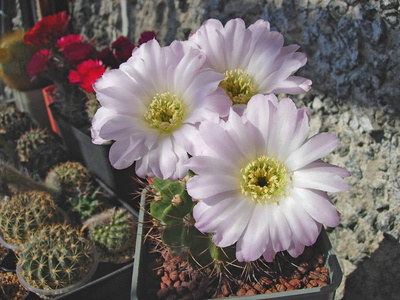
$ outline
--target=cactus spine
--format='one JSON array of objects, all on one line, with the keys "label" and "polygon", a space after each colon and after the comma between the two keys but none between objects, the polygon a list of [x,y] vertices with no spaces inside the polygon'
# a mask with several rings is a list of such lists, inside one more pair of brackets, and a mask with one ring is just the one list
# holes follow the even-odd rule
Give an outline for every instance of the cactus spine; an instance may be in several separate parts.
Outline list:
[{"label": "cactus spine", "polygon": [[123,208],[118,209],[114,207],[109,209],[91,221],[89,221],[90,225],[89,235],[96,245],[108,254],[117,255],[126,251],[133,245],[135,232],[135,226],[133,220],[132,215]]},{"label": "cactus spine", "polygon": [[186,191],[186,185],[185,181],[181,181],[161,180],[154,177],[153,184],[154,199],[150,204],[150,213],[158,226],[163,244],[167,245],[169,252],[173,255],[179,255],[184,260],[194,261],[196,265],[205,266],[212,265],[217,266],[231,262],[236,258],[231,248],[227,248],[221,249],[213,244],[210,236],[202,233],[194,227],[194,220],[192,215],[192,211],[195,204]]},{"label": "cactus spine", "polygon": [[44,226],[51,223],[57,222],[59,219],[59,215],[56,208],[56,203],[50,194],[42,191],[28,191],[23,193],[21,192],[14,195],[10,198],[1,202],[0,209],[0,230],[6,242],[12,245],[19,246],[25,243],[31,235]]},{"label": "cactus spine", "polygon": [[21,251],[17,267],[22,278],[30,285],[38,289],[51,290],[63,288],[79,282],[83,278],[95,267],[96,262],[94,250],[90,243],[85,239],[82,232],[68,225],[57,224],[52,226],[47,226],[33,235],[23,247]]},{"label": "cactus spine", "polygon": [[26,90],[38,88],[44,84],[42,80],[37,80],[31,81],[26,71],[26,66],[34,54],[39,50],[37,46],[25,44],[24,39],[25,31],[19,30],[4,36],[0,42],[0,77],[6,85],[8,85],[12,88],[18,90]]},{"label": "cactus spine", "polygon": [[21,162],[28,162],[31,154],[34,150],[46,144],[49,139],[49,135],[46,134],[45,130],[35,129],[30,129],[32,130],[28,131],[19,138],[17,142],[17,146],[16,148],[19,158]]},{"label": "cactus spine", "polygon": [[0,111],[0,134],[4,134],[5,140],[16,141],[24,133],[32,128],[33,124],[25,114],[20,112],[13,106],[10,106],[5,108]]},{"label": "cactus spine", "polygon": [[90,175],[88,171],[85,166],[78,162],[67,161],[67,162],[58,165],[50,170],[47,175],[45,181],[46,185],[59,191],[69,196],[73,195],[77,193],[77,188],[82,186],[91,179]]}]

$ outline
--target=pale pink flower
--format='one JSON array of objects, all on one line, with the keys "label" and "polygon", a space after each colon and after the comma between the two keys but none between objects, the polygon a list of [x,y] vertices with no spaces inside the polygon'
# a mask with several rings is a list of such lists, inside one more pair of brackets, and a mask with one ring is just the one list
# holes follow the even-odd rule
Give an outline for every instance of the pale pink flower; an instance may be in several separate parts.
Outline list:
[{"label": "pale pink flower", "polygon": [[323,224],[332,227],[337,226],[339,222],[339,215],[326,192],[335,192],[349,190],[343,178],[350,175],[346,170],[324,162],[320,159],[329,153],[338,145],[338,140],[333,134],[321,133],[307,139],[309,132],[309,113],[307,109],[297,109],[293,101],[288,98],[282,99],[279,103],[275,95],[255,95],[248,103],[243,116],[239,116],[232,108],[225,125],[206,121],[199,126],[200,133],[207,146],[201,155],[193,156],[185,165],[197,174],[187,182],[187,191],[195,199],[200,201],[194,206],[193,215],[196,221],[195,225],[201,232],[214,233],[213,242],[220,247],[226,247],[236,243],[236,256],[239,261],[254,261],[263,255],[267,261],[272,261],[277,252],[287,250],[294,258],[301,254],[305,247],[315,243]]},{"label": "pale pink flower", "polygon": [[220,114],[227,115],[231,103],[215,92],[219,83],[225,76],[203,66],[206,57],[202,52],[178,41],[173,42],[169,47],[160,47],[156,40],[151,40],[138,48],[134,49],[132,56],[127,62],[120,65],[119,69],[108,70],[93,86],[98,100],[102,106],[95,115],[92,124],[92,136],[94,143],[102,143],[108,140],[114,140],[109,156],[112,165],[118,169],[126,168],[136,162],[136,174],[142,176],[174,179],[183,178],[186,174],[188,169],[182,164],[188,159],[189,155],[202,151],[197,125],[201,122],[208,119],[214,121],[219,120]]},{"label": "pale pink flower", "polygon": [[297,94],[309,91],[312,84],[311,80],[293,75],[298,69],[305,65],[307,59],[305,54],[298,52],[299,46],[295,45],[284,46],[284,40],[281,33],[270,31],[270,23],[261,19],[246,28],[244,21],[240,19],[229,20],[224,27],[220,21],[213,19],[209,19],[193,34],[189,38],[189,43],[203,50],[207,56],[206,64],[217,71],[227,75],[227,79],[221,84],[234,104],[246,104],[253,95],[259,94],[280,93]]}]

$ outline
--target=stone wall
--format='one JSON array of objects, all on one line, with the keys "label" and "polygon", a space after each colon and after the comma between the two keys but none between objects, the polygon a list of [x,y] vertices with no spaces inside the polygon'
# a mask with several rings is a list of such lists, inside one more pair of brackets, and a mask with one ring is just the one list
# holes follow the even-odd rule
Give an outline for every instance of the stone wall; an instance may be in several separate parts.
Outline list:
[{"label": "stone wall", "polygon": [[381,106],[390,111],[400,109],[400,66],[399,2],[395,0],[298,0],[290,1],[276,0],[272,1],[240,0],[225,1],[221,0],[174,0],[76,0],[71,3],[75,28],[88,36],[97,36],[107,43],[123,34],[136,41],[141,32],[147,30],[155,30],[158,34],[161,44],[166,45],[176,39],[186,39],[189,34],[200,26],[203,21],[209,18],[216,18],[224,22],[232,18],[240,17],[244,19],[248,25],[260,18],[270,21],[272,28],[281,32],[285,37],[285,43],[295,43],[301,46],[301,51],[308,55],[308,64],[298,73],[314,80],[313,89],[336,98],[369,106]]}]

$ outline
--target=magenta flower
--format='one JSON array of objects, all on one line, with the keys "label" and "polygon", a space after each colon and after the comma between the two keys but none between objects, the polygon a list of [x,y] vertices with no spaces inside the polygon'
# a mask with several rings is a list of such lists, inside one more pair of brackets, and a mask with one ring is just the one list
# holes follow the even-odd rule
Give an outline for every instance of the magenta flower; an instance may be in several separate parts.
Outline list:
[{"label": "magenta flower", "polygon": [[224,27],[219,20],[209,19],[193,34],[189,38],[189,42],[204,51],[207,56],[206,64],[217,71],[226,75],[226,79],[221,84],[234,104],[246,104],[252,96],[258,94],[281,93],[297,94],[309,91],[311,87],[311,80],[293,75],[299,68],[305,65],[307,58],[303,53],[295,52],[300,47],[296,45],[283,46],[283,36],[278,32],[271,32],[269,23],[261,19],[246,28],[243,19],[237,19],[229,20]]},{"label": "magenta flower", "polygon": [[197,174],[187,182],[187,191],[195,199],[200,199],[193,209],[193,215],[196,221],[195,225],[201,232],[214,233],[213,240],[218,247],[226,247],[236,243],[236,256],[239,261],[255,261],[262,255],[268,261],[272,261],[277,252],[286,250],[294,257],[300,255],[306,246],[314,244],[320,232],[322,224],[333,227],[339,224],[339,215],[326,193],[349,190],[343,178],[350,175],[346,170],[323,162],[321,158],[331,152],[338,145],[338,140],[333,134],[321,133],[307,139],[309,132],[309,113],[307,109],[297,109],[292,100],[286,98],[278,102],[275,95],[255,95],[249,102],[242,117],[232,110],[226,123],[203,122],[200,126],[200,134],[207,146],[202,154],[192,157],[185,165]]},{"label": "magenta flower", "polygon": [[71,63],[77,64],[89,58],[93,51],[93,47],[89,44],[85,42],[75,42],[65,46],[65,47],[62,51],[62,55],[66,61],[70,62]]},{"label": "magenta flower", "polygon": [[83,61],[82,63],[78,64],[76,70],[71,70],[68,78],[71,84],[77,84],[85,91],[94,93],[93,84],[105,73],[105,68],[100,60],[94,60],[88,59],[90,60]]},{"label": "magenta flower", "polygon": [[49,58],[51,54],[51,50],[43,49],[42,49],[35,53],[32,57],[30,61],[28,63],[26,68],[27,72],[31,79],[33,79],[39,74],[45,71],[49,68],[48,64]]},{"label": "magenta flower", "polygon": [[84,37],[78,34],[71,34],[60,38],[57,42],[56,47],[60,48],[61,50],[65,49],[65,47],[74,43],[79,43],[83,41],[84,39]]},{"label": "magenta flower", "polygon": [[200,51],[177,41],[166,47],[160,47],[156,40],[151,40],[133,51],[132,57],[125,63],[121,64],[119,68],[107,71],[93,86],[98,100],[102,106],[93,117],[92,132],[93,142],[100,144],[107,140],[114,140],[109,156],[112,165],[118,169],[127,168],[136,161],[136,174],[142,177],[149,176],[164,179],[174,179],[183,178],[186,174],[188,169],[182,165],[188,159],[189,155],[201,150],[198,144],[199,136],[197,124],[207,119],[218,120],[220,113],[226,115],[230,106],[230,101],[220,97],[216,92],[219,82],[223,79],[223,75],[203,66],[205,55]]}]

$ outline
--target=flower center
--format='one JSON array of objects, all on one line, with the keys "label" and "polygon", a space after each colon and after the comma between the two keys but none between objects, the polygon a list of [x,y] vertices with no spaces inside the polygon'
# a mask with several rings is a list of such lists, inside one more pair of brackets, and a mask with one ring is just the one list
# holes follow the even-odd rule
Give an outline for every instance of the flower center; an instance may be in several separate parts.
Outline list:
[{"label": "flower center", "polygon": [[175,95],[171,95],[168,91],[167,93],[157,94],[154,96],[152,101],[147,111],[144,116],[146,120],[150,125],[151,128],[157,129],[164,132],[170,132],[174,130],[179,127],[185,115],[185,111],[182,103],[179,98]]},{"label": "flower center", "polygon": [[251,97],[257,93],[255,86],[252,80],[246,72],[240,69],[236,69],[232,71],[227,71],[223,74],[227,77],[219,85],[225,90],[227,94],[231,99],[234,104],[247,104]]},{"label": "flower center", "polygon": [[289,190],[287,188],[290,178],[284,165],[272,158],[261,156],[256,159],[240,170],[242,176],[241,187],[241,192],[247,196],[251,197],[253,201],[257,202],[261,204],[265,204],[274,202],[278,203],[279,199],[287,195]]}]

